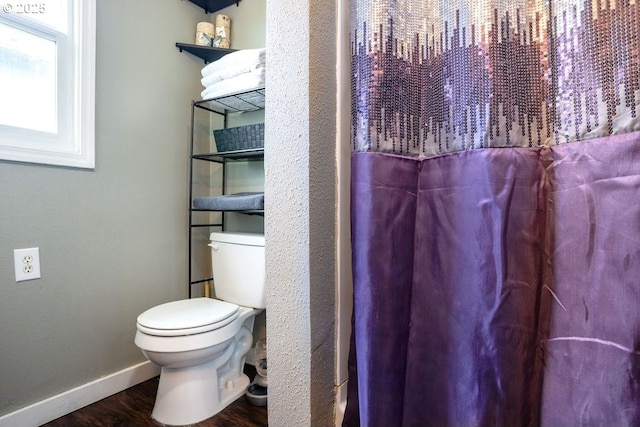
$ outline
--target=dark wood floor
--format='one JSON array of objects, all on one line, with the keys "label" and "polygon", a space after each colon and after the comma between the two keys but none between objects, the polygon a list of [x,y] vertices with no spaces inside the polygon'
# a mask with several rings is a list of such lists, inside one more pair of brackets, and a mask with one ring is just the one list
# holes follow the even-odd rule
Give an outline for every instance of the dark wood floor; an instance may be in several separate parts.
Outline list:
[{"label": "dark wood floor", "polygon": [[[163,425],[152,419],[150,415],[152,411],[158,384],[158,377],[156,377],[81,409],[43,425],[47,427],[78,427],[82,426],[103,427],[128,427],[161,426]],[[267,407],[252,406],[243,395],[218,414],[209,419],[193,425],[199,427],[262,427],[267,426]],[[251,379],[253,376],[248,372]]]}]

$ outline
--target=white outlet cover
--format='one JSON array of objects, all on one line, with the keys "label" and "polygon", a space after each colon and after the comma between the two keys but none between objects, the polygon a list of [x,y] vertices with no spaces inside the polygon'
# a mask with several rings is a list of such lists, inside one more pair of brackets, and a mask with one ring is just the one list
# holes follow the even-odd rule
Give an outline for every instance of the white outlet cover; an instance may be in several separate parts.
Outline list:
[{"label": "white outlet cover", "polygon": [[[39,248],[16,249],[14,251],[14,265],[16,282],[37,279],[41,278],[40,265]],[[25,261],[25,257],[31,257],[32,261],[30,264]],[[31,268],[24,268],[26,267],[33,267]],[[28,270],[32,270],[29,273]]]}]

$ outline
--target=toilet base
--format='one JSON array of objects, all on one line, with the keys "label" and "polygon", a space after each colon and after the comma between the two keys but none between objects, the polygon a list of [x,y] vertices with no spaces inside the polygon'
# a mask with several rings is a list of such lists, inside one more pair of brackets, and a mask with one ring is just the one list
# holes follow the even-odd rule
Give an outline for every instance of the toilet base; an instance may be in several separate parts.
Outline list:
[{"label": "toilet base", "polygon": [[180,426],[197,423],[213,416],[221,411],[244,394],[247,387],[250,383],[248,376],[243,374],[235,378],[226,380],[218,390],[218,381],[215,380],[219,365],[215,360],[207,363],[187,368],[162,368],[152,418],[165,425],[172,426]]}]

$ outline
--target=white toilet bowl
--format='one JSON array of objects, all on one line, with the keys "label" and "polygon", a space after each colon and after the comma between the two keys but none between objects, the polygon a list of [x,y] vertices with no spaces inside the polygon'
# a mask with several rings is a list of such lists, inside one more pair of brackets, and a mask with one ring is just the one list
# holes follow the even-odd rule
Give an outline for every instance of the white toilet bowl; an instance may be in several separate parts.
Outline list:
[{"label": "white toilet bowl", "polygon": [[261,311],[210,298],[196,298],[167,303],[152,308],[139,315],[135,342],[149,360],[162,367],[152,418],[165,425],[183,425],[196,423],[215,415],[243,394],[251,381],[243,372],[245,357],[252,345],[252,332],[255,315]]},{"label": "white toilet bowl", "polygon": [[250,380],[243,372],[245,357],[253,342],[252,334],[255,315],[266,308],[264,235],[243,233],[212,232],[210,237],[214,290],[218,299],[196,298],[171,302],[154,307],[138,316],[135,342],[147,358],[161,367],[160,380],[152,417],[164,425],[183,425],[197,423],[214,415],[245,393]]}]

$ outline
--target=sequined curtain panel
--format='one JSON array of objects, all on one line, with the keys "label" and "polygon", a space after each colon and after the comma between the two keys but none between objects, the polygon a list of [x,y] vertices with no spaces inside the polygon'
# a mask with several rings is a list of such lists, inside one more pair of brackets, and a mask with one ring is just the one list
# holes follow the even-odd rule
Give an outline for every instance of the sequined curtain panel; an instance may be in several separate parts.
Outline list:
[{"label": "sequined curtain panel", "polygon": [[488,147],[531,147],[548,146],[638,130],[637,107],[640,99],[639,8],[636,1],[594,0],[575,1],[513,0],[478,1],[472,0],[351,0],[352,86],[352,142],[354,151],[381,151],[413,156],[430,157],[461,150]]}]

